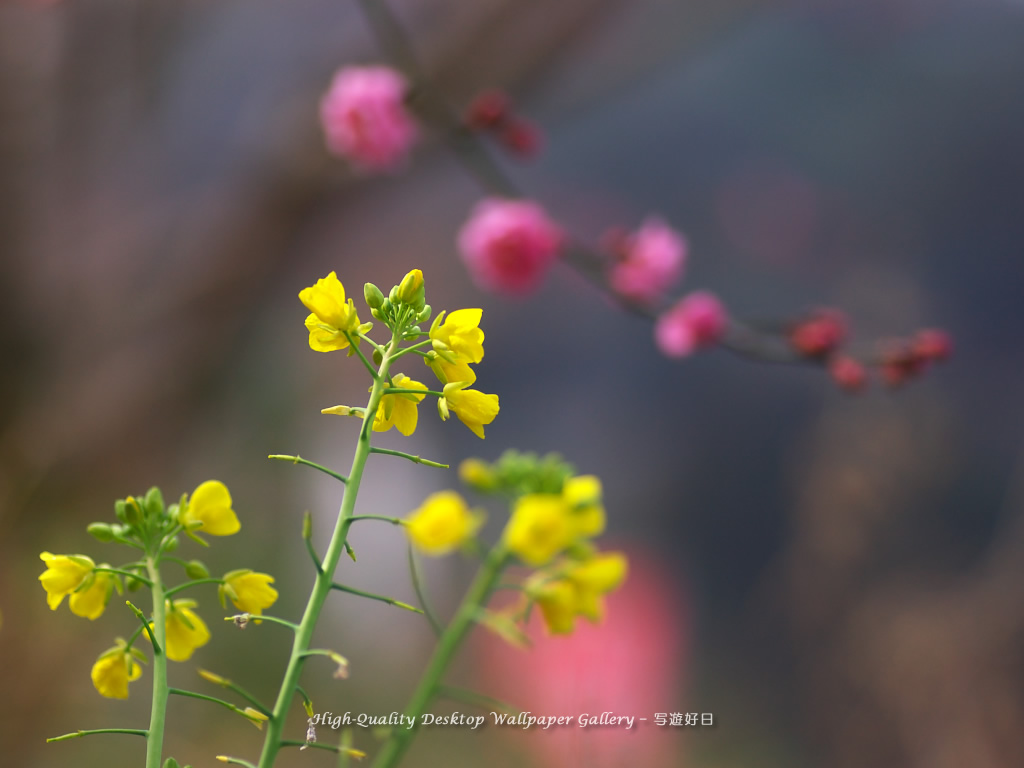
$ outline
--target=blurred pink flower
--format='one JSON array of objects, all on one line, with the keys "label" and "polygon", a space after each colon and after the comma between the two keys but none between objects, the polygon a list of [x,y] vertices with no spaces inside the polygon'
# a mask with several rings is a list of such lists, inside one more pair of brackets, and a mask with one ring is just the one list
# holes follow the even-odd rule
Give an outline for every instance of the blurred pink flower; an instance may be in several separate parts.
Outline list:
[{"label": "blurred pink flower", "polygon": [[662,297],[667,289],[682,276],[688,245],[683,237],[658,218],[648,218],[638,230],[619,244],[621,259],[612,266],[609,278],[612,289],[620,295],[630,300],[642,303],[653,303]]},{"label": "blurred pink flower", "polygon": [[320,113],[328,149],[333,153],[347,158],[356,166],[369,170],[390,170],[401,164],[418,136],[418,128],[405,106],[406,83],[401,74],[387,67],[347,67],[338,71],[320,103]]},{"label": "blurred pink flower", "polygon": [[716,343],[721,337],[728,323],[726,311],[717,297],[712,293],[703,291],[691,293],[658,318],[655,327],[655,340],[662,353],[670,357],[686,357],[701,347]]},{"label": "blurred pink flower", "polygon": [[458,244],[463,260],[476,284],[482,289],[509,294],[525,294],[535,289],[556,257],[563,240],[562,232],[550,219],[540,205],[530,201],[490,198],[479,202],[458,235]]},{"label": "blurred pink flower", "polygon": [[631,570],[623,587],[608,596],[606,618],[600,626],[581,620],[571,636],[548,636],[536,610],[527,631],[534,643],[528,650],[514,648],[490,633],[479,633],[476,656],[485,691],[518,708],[539,715],[599,715],[606,711],[638,718],[631,729],[611,726],[578,727],[576,719],[569,725],[505,731],[537,756],[537,764],[568,768],[587,766],[595,768],[630,765],[652,768],[669,765],[679,766],[681,728],[655,726],[654,715],[678,710],[689,656],[689,618],[687,595],[679,589],[680,576],[661,566],[650,552],[628,552]]}]

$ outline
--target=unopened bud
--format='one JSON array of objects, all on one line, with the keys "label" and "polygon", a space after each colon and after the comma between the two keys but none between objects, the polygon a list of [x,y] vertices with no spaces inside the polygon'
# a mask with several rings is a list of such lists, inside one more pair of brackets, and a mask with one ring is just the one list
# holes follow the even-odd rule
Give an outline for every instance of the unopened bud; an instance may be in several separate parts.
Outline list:
[{"label": "unopened bud", "polygon": [[383,305],[384,297],[379,288],[375,284],[367,282],[364,286],[364,298],[368,306],[373,310],[377,310]]},{"label": "unopened bud", "polygon": [[439,415],[442,421],[446,421],[450,415],[448,403],[446,397],[439,397],[437,400],[437,407]]},{"label": "unopened bud", "polygon": [[115,537],[114,529],[111,525],[100,522],[96,522],[87,525],[87,532],[100,542],[107,542],[112,541]]},{"label": "unopened bud", "polygon": [[151,487],[144,498],[143,504],[146,516],[150,518],[159,518],[164,512],[164,501],[160,489],[156,487]]},{"label": "unopened bud", "polygon": [[193,579],[199,579],[208,578],[210,574],[206,566],[199,560],[194,559],[185,564],[184,568],[186,575]]},{"label": "unopened bud", "polygon": [[398,299],[408,305],[421,310],[424,305],[425,286],[422,271],[418,269],[414,269],[407,273],[401,282],[398,288]]}]

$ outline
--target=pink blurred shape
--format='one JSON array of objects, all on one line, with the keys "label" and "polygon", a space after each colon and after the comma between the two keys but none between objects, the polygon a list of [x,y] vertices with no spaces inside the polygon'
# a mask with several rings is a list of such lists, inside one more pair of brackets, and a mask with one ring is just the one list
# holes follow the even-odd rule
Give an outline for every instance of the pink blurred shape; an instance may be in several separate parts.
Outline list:
[{"label": "pink blurred shape", "polygon": [[645,304],[656,302],[681,277],[687,252],[687,244],[682,235],[657,218],[653,217],[646,220],[639,230],[624,239],[618,247],[622,258],[612,265],[609,277],[610,285],[616,293],[628,299]]},{"label": "pink blurred shape", "polygon": [[359,168],[377,171],[394,169],[403,162],[419,134],[418,128],[405,106],[406,83],[401,74],[387,67],[347,67],[338,71],[320,103],[320,113],[327,146],[332,153],[346,158]]},{"label": "pink blurred shape", "polygon": [[475,283],[484,290],[514,295],[523,295],[537,288],[557,255],[563,241],[563,234],[539,204],[530,201],[489,198],[478,203],[458,234],[458,245],[463,259]]},{"label": "pink blurred shape", "polygon": [[689,294],[658,318],[655,327],[655,340],[662,353],[670,357],[685,357],[702,347],[716,343],[724,332],[728,322],[727,314],[719,299],[711,292],[702,291]]},{"label": "pink blurred shape", "polygon": [[571,636],[546,636],[538,611],[534,611],[527,633],[535,641],[532,649],[516,649],[490,633],[479,632],[476,657],[484,691],[534,715],[599,715],[604,712],[648,718],[644,721],[636,720],[632,729],[610,726],[578,727],[577,720],[568,725],[526,731],[502,726],[503,732],[534,754],[539,764],[561,767],[679,766],[683,729],[654,725],[654,714],[677,710],[689,660],[690,628],[688,597],[677,574],[661,565],[650,552],[629,551],[630,573],[622,588],[608,596],[606,618],[599,626],[580,620]]}]

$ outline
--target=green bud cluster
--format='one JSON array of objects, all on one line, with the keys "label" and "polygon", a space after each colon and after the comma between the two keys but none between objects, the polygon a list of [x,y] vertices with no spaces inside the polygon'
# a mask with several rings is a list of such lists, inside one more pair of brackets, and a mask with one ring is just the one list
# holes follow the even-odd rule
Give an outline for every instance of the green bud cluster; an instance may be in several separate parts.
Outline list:
[{"label": "green bud cluster", "polygon": [[481,493],[489,494],[518,496],[530,493],[540,493],[557,494],[561,493],[566,480],[575,474],[574,467],[555,452],[541,456],[535,453],[509,450],[501,455],[497,461],[490,463],[477,459],[466,460],[460,468],[460,478],[465,485]]},{"label": "green bud cluster", "polygon": [[431,307],[425,303],[425,287],[422,273],[418,270],[413,270],[406,275],[399,285],[393,286],[387,297],[374,283],[365,283],[364,288],[364,298],[372,316],[393,330],[400,328],[404,339],[417,339],[423,332],[420,324],[427,322],[431,316]]}]

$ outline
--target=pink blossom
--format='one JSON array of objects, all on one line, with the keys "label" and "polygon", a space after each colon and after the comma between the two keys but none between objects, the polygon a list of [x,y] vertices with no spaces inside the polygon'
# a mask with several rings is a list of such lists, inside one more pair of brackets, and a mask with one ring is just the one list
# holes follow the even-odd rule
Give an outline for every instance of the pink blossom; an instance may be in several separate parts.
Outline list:
[{"label": "pink blossom", "polygon": [[550,219],[540,205],[530,201],[490,198],[479,202],[458,235],[458,244],[463,260],[476,284],[484,290],[516,295],[526,294],[535,289],[556,257],[563,240],[562,232]]},{"label": "pink blossom", "polygon": [[662,297],[667,289],[682,276],[688,245],[683,237],[658,218],[648,218],[640,228],[620,244],[622,259],[612,266],[609,278],[612,289],[627,299],[642,303],[653,303]]},{"label": "pink blossom", "polygon": [[648,718],[631,727],[580,727],[575,718],[569,725],[556,725],[548,729],[501,729],[508,739],[514,739],[535,758],[527,764],[563,768],[610,768],[629,765],[650,768],[684,765],[681,729],[655,725],[654,714],[679,711],[690,654],[690,621],[687,594],[678,588],[680,577],[663,566],[652,552],[627,551],[631,572],[620,589],[607,596],[605,619],[598,625],[580,619],[571,635],[546,635],[537,609],[526,631],[534,643],[527,649],[514,648],[491,633],[479,633],[474,648],[483,690],[520,709],[537,714],[574,715],[610,712]]},{"label": "pink blossom", "polygon": [[346,67],[337,72],[328,90],[321,100],[320,113],[328,149],[333,153],[347,158],[355,165],[368,170],[386,170],[395,168],[403,161],[418,136],[418,128],[405,106],[406,83],[401,74],[387,67]]},{"label": "pink blossom", "polygon": [[709,292],[694,292],[685,297],[665,313],[658,318],[655,328],[655,340],[662,353],[670,357],[687,357],[699,348],[716,343],[722,336],[728,321],[726,311],[717,297]]}]

